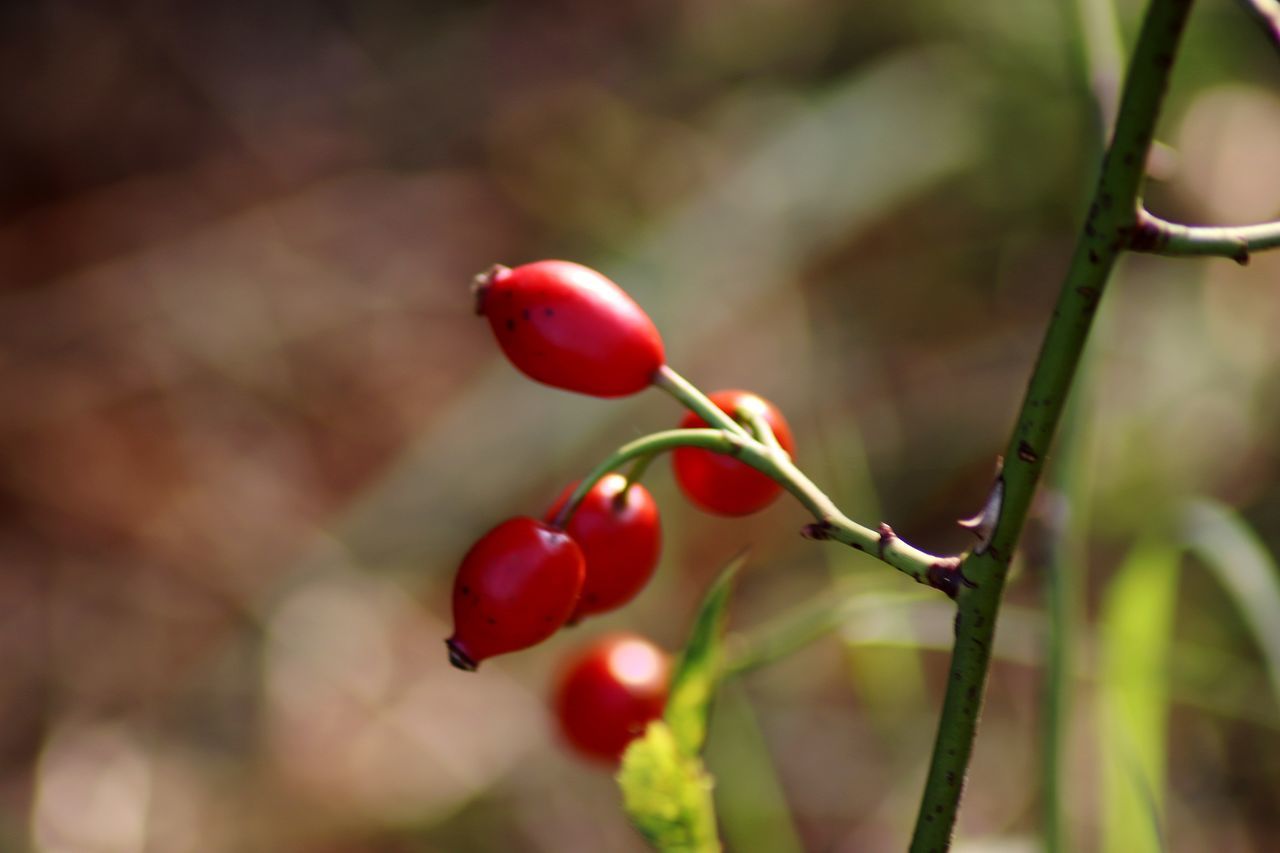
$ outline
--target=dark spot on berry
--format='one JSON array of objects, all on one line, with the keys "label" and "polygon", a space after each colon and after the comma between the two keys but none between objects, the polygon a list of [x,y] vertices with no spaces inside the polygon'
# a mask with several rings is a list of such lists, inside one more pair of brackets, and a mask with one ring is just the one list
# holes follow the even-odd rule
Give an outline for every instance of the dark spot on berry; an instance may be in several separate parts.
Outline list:
[{"label": "dark spot on berry", "polygon": [[487,624],[492,625],[497,625],[497,620],[492,617],[486,617]]},{"label": "dark spot on berry", "polygon": [[469,586],[464,584],[461,588],[462,595],[470,595],[471,591]]},{"label": "dark spot on berry", "polygon": [[550,307],[544,308],[544,315],[548,317],[554,316],[554,309]]},{"label": "dark spot on berry", "polygon": [[506,329],[509,331],[513,331],[515,328],[515,323],[514,319],[508,318],[505,323]]},{"label": "dark spot on berry", "polygon": [[530,309],[524,308],[521,313],[524,320],[528,321],[531,317]]}]

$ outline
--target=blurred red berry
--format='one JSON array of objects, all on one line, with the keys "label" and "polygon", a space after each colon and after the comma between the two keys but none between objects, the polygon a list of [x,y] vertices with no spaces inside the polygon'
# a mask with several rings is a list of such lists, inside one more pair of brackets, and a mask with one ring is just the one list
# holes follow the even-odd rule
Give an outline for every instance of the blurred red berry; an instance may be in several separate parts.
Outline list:
[{"label": "blurred red berry", "polygon": [[648,315],[614,282],[592,269],[571,262],[546,260],[511,268],[498,266],[476,278],[476,312],[487,317],[498,342],[510,361],[529,377],[555,387],[601,397],[620,397],[641,391],[650,384],[655,371],[666,362],[662,340]]},{"label": "blurred red berry", "polygon": [[518,517],[503,522],[484,535],[466,554],[455,578],[453,600],[454,634],[446,641],[451,663],[462,670],[474,670],[483,659],[532,646],[554,634],[563,625],[577,605],[584,578],[584,559],[580,547],[564,532],[532,518]]},{"label": "blurred red berry", "polygon": [[[731,516],[747,515],[762,509],[771,503],[781,492],[781,487],[772,479],[741,461],[704,449],[683,447],[675,450],[672,456],[674,471],[679,487],[693,503],[712,513]],[[779,411],[770,403],[757,395],[742,390],[723,390],[708,395],[715,405],[732,417],[741,405],[756,406],[776,437],[780,446],[790,455],[794,450],[794,442],[789,426]],[[707,423],[691,411],[680,422],[680,428],[706,428]]]},{"label": "blurred red berry", "polygon": [[580,652],[563,669],[555,697],[555,710],[562,733],[569,743],[584,756],[615,764],[631,740],[642,735],[649,722],[662,716],[667,696],[670,665],[666,653],[644,638],[629,634],[619,634],[603,638]]}]

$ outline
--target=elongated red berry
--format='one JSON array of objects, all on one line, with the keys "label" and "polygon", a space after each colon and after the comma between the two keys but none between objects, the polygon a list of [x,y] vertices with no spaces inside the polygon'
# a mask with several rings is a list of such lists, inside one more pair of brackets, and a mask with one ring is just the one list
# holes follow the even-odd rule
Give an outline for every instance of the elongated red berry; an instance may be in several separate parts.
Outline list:
[{"label": "elongated red berry", "polygon": [[562,670],[554,701],[557,718],[565,739],[585,757],[616,764],[630,741],[643,733],[649,722],[662,716],[667,697],[670,666],[667,655],[648,640],[630,633],[608,636],[581,650]]},{"label": "elongated red berry", "polygon": [[[731,516],[747,515],[767,507],[781,493],[781,487],[769,477],[744,463],[729,456],[702,449],[683,447],[674,451],[672,458],[677,483],[683,492],[693,503],[712,513]],[[708,395],[714,404],[732,417],[741,405],[755,406],[776,437],[780,446],[790,455],[795,451],[790,427],[775,406],[757,395],[742,390],[723,390]],[[702,428],[708,425],[695,414],[689,412],[680,423],[680,428]]]},{"label": "elongated red berry", "polygon": [[454,634],[447,640],[451,664],[463,670],[473,670],[486,658],[532,646],[551,636],[566,622],[578,601],[584,578],[584,559],[581,549],[566,533],[533,518],[519,517],[502,522],[477,541],[465,556],[456,575],[453,593]]},{"label": "elongated red berry", "polygon": [[618,397],[635,393],[649,386],[655,371],[666,362],[662,340],[648,315],[614,282],[590,268],[566,261],[546,260],[511,268],[496,266],[475,280],[476,312],[487,317],[499,344],[510,361],[527,376],[548,385],[600,397]]},{"label": "elongated red berry", "polygon": [[[581,598],[569,621],[573,623],[586,616],[618,608],[635,597],[651,577],[657,564],[661,546],[661,528],[655,500],[643,485],[634,482],[628,489],[626,477],[616,473],[607,475],[595,485],[582,501],[566,527],[566,531],[582,549],[587,566]],[[577,485],[567,487],[546,515],[548,521],[553,520]]]}]

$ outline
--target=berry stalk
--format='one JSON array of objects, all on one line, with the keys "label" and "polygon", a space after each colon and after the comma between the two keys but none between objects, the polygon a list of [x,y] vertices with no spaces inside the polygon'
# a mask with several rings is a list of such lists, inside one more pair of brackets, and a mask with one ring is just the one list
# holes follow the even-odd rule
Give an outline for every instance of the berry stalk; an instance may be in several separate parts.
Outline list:
[{"label": "berry stalk", "polygon": [[808,538],[840,542],[877,558],[919,582],[942,590],[953,596],[957,587],[959,557],[938,557],[911,546],[896,536],[888,525],[882,524],[877,532],[848,518],[823,491],[787,458],[754,438],[716,429],[678,429],[654,433],[624,445],[596,466],[579,484],[552,521],[553,526],[562,528],[567,525],[577,507],[598,480],[630,461],[682,447],[699,448],[731,456],[764,473],[793,495],[816,519],[802,531]]}]

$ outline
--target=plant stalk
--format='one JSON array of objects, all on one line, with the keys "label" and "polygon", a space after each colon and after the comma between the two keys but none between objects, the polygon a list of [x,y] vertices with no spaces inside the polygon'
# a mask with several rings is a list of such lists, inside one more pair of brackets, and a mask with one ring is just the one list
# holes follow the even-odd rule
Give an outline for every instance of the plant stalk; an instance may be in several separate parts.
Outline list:
[{"label": "plant stalk", "polygon": [[955,644],[933,754],[910,849],[916,853],[949,849],[973,745],[990,663],[996,620],[1012,555],[1019,540],[1055,429],[1060,419],[1098,305],[1117,257],[1129,244],[1137,224],[1144,167],[1191,0],[1151,0],[1126,75],[1112,142],[1102,163],[1101,174],[1007,448],[1002,471],[1003,499],[991,538],[966,558],[959,570],[972,585],[961,585],[956,596]]},{"label": "plant stalk", "polygon": [[839,541],[875,557],[916,580],[954,595],[957,557],[939,557],[915,548],[896,536],[888,525],[882,524],[877,532],[846,517],[826,494],[783,454],[751,437],[718,429],[675,429],[651,434],[624,445],[596,466],[578,485],[552,521],[553,525],[563,529],[593,486],[607,474],[631,461],[681,447],[693,447],[731,456],[760,471],[783,486],[815,517],[815,523],[806,526],[803,532],[809,538]]}]

